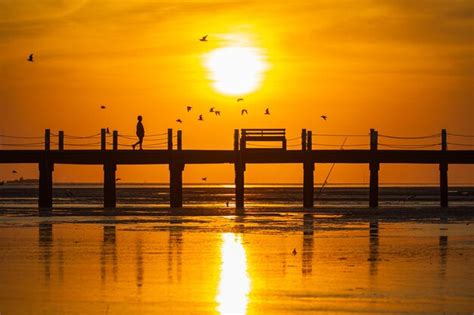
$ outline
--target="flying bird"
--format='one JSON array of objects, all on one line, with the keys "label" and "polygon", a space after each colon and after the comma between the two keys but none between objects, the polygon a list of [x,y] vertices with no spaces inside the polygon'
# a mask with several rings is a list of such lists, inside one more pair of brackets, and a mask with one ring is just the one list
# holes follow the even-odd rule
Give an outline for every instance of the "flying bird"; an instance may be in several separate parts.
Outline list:
[{"label": "flying bird", "polygon": [[220,116],[221,112],[220,111],[216,111],[214,112],[216,116]]},{"label": "flying bird", "polygon": [[203,119],[203,115],[202,114],[200,115],[199,116],[198,120],[201,121],[205,120]]},{"label": "flying bird", "polygon": [[176,122],[178,123],[182,123],[182,120],[181,119],[177,119]]},{"label": "flying bird", "polygon": [[328,117],[325,115],[321,115],[321,118],[326,121]]},{"label": "flying bird", "polygon": [[187,112],[190,112],[192,108],[191,106],[187,106]]},{"label": "flying bird", "polygon": [[243,101],[245,99],[241,98],[239,98],[238,97],[237,102]]},{"label": "flying bird", "polygon": [[268,109],[267,107],[264,114],[266,115],[270,115],[269,107]]},{"label": "flying bird", "polygon": [[210,112],[214,112],[214,107],[211,107],[209,111]]},{"label": "flying bird", "polygon": [[100,108],[102,109],[106,109],[106,106],[105,105],[101,105]]},{"label": "flying bird", "polygon": [[203,42],[206,42],[207,40],[208,35],[203,36],[202,38],[198,39]]},{"label": "flying bird", "polygon": [[248,114],[248,111],[246,109],[242,109],[241,111],[241,115]]},{"label": "flying bird", "polygon": [[33,54],[30,54],[28,58],[27,57],[27,61],[32,62],[34,62],[34,59]]},{"label": "flying bird", "polygon": [[201,179],[204,181],[208,180],[207,179],[207,177],[202,177]]}]

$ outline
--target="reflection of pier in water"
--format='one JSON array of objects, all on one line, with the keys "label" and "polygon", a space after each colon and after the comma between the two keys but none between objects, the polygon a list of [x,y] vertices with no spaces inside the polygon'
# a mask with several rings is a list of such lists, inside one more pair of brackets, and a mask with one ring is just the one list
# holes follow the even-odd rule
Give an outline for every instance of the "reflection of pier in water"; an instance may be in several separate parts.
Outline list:
[{"label": "reflection of pier in water", "polygon": [[312,214],[304,214],[303,221],[303,239],[302,262],[302,275],[309,275],[312,273],[313,261],[314,233],[314,218]]},{"label": "reflection of pier in water", "polygon": [[103,239],[101,253],[101,278],[103,285],[106,281],[107,275],[107,266],[110,259],[112,260],[112,271],[113,279],[116,283],[117,279],[118,269],[117,253],[116,234],[116,225],[103,225]]},{"label": "reflection of pier in water", "polygon": [[[168,276],[168,282],[172,283],[175,277],[177,282],[181,282],[182,255],[182,249],[183,243],[182,232],[183,228],[179,225],[182,224],[182,220],[178,218],[172,218],[170,221],[169,233],[168,244],[168,270],[167,268]],[[176,272],[173,270],[176,269]]]},{"label": "reflection of pier in water", "polygon": [[446,274],[447,263],[448,251],[448,239],[447,232],[448,230],[447,225],[448,221],[447,218],[441,218],[440,221],[440,225],[439,246],[439,258],[440,274],[443,278]]},{"label": "reflection of pier in water", "polygon": [[379,224],[378,219],[370,220],[369,227],[369,266],[370,276],[375,276],[378,270],[379,250]]},{"label": "reflection of pier in water", "polygon": [[40,222],[38,228],[39,233],[38,236],[38,244],[40,252],[39,260],[43,264],[44,270],[44,276],[45,280],[49,283],[51,279],[52,273],[51,269],[52,269],[54,253],[55,251],[57,254],[57,270],[59,281],[62,282],[64,277],[64,256],[63,245],[62,240],[55,240],[56,245],[54,245],[53,240],[54,240],[53,233],[53,224],[48,222]]}]

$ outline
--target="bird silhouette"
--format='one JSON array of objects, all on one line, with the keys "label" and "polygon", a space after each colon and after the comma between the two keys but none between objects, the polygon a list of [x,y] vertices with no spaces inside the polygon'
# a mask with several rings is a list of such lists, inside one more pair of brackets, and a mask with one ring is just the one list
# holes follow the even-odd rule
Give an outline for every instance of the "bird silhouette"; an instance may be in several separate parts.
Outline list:
[{"label": "bird silhouette", "polygon": [[216,116],[220,116],[221,112],[220,111],[216,111],[214,112]]},{"label": "bird silhouette", "polygon": [[120,181],[122,179],[120,178],[116,178],[116,181]]},{"label": "bird silhouette", "polygon": [[294,248],[292,252],[293,255],[296,255],[297,253],[296,249]]},{"label": "bird silhouette", "polygon": [[325,115],[321,115],[321,117],[323,120],[327,120],[328,117]]},{"label": "bird silhouette", "polygon": [[106,129],[106,133],[109,134],[110,134],[110,131],[108,127]]},{"label": "bird silhouette", "polygon": [[102,109],[106,109],[106,106],[105,105],[101,105],[100,108]]},{"label": "bird silhouette", "polygon": [[209,111],[210,112],[214,112],[214,107],[211,107]]},{"label": "bird silhouette", "polygon": [[15,170],[12,170],[13,175],[14,174],[15,174],[19,173]]},{"label": "bird silhouette", "polygon": [[34,59],[33,54],[30,54],[28,58],[27,57],[27,61],[32,62],[34,62]]},{"label": "bird silhouette", "polygon": [[176,122],[178,123],[182,123],[182,120],[181,119],[177,119]]},{"label": "bird silhouette", "polygon": [[201,177],[202,181],[207,181],[207,177],[202,177],[202,179]]},{"label": "bird silhouette", "polygon": [[200,115],[199,116],[198,120],[201,121],[205,120],[203,119],[203,115],[202,114]]},{"label": "bird silhouette", "polygon": [[229,201],[226,201],[226,207],[229,207]]},{"label": "bird silhouette", "polygon": [[238,97],[237,102],[243,101],[245,99],[241,98],[239,98]]},{"label": "bird silhouette", "polygon": [[267,107],[264,114],[266,115],[270,115],[269,107],[268,109]]},{"label": "bird silhouette", "polygon": [[189,112],[193,109],[192,108],[191,106],[187,106],[187,112]]},{"label": "bird silhouette", "polygon": [[246,109],[242,109],[241,111],[241,115],[248,114],[248,111]]},{"label": "bird silhouette", "polygon": [[207,40],[208,35],[203,36],[202,38],[198,39],[203,42],[206,42]]}]

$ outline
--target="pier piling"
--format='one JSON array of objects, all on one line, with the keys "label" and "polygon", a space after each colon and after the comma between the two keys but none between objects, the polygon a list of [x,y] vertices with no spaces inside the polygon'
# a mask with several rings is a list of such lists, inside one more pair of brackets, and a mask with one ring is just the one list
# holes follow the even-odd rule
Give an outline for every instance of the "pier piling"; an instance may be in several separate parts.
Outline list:
[{"label": "pier piling", "polygon": [[105,151],[106,149],[106,130],[107,129],[103,128],[101,130],[101,150]]},{"label": "pier piling", "polygon": [[[440,206],[443,207],[448,207],[448,163],[446,162],[444,156],[442,160],[443,161],[439,164],[440,178]],[[447,134],[446,129],[442,129],[441,136],[441,150],[444,154],[447,150]]]},{"label": "pier piling", "polygon": [[104,208],[116,208],[116,164],[108,162],[104,164],[103,168],[104,172]]},{"label": "pier piling", "polygon": [[370,172],[369,203],[369,208],[378,208],[379,181],[379,163],[377,159],[378,139],[378,132],[371,128],[370,133],[370,149],[371,157],[369,165]]},{"label": "pier piling", "polygon": [[40,161],[39,166],[39,194],[38,205],[40,209],[47,209],[52,208],[53,202],[52,203],[53,185],[53,176],[54,164],[50,162],[45,158],[44,160]]},{"label": "pier piling", "polygon": [[63,151],[64,149],[64,131],[59,131],[58,134],[58,149],[59,151]]},{"label": "pier piling", "polygon": [[244,209],[244,179],[245,165],[242,158],[242,151],[246,143],[241,139],[240,144],[240,151],[239,148],[239,130],[236,129],[234,132],[234,150],[236,157],[234,166],[235,174],[235,203],[237,209]]},{"label": "pier piling", "polygon": [[314,208],[314,163],[311,156],[312,144],[312,132],[310,131],[307,132],[306,129],[303,129],[302,134],[302,148],[305,155],[303,165],[303,208]]}]

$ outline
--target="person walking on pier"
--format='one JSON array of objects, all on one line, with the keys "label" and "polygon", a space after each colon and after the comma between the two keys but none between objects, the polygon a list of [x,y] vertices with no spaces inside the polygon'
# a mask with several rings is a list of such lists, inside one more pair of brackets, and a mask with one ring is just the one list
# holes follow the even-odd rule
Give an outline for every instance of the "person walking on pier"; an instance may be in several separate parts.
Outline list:
[{"label": "person walking on pier", "polygon": [[134,144],[132,146],[133,150],[135,150],[135,148],[138,144],[141,151],[142,149],[143,151],[142,145],[145,134],[144,125],[143,127],[142,121],[142,117],[140,114],[137,118],[138,120],[136,130],[136,134],[138,138],[138,141]]}]

